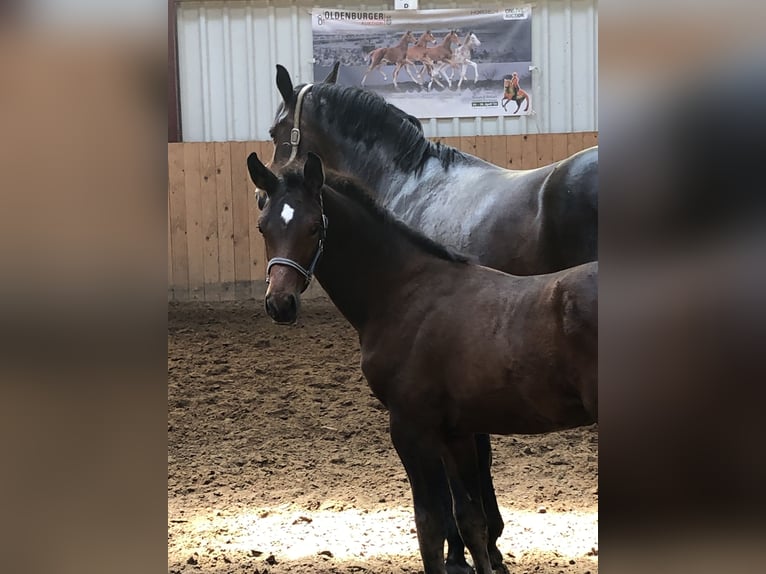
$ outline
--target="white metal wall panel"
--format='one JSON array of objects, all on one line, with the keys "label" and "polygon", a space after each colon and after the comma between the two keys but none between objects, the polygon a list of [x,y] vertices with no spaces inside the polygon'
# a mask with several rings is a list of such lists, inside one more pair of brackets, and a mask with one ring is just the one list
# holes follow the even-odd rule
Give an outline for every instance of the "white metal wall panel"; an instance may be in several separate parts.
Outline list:
[{"label": "white metal wall panel", "polygon": [[[206,0],[181,2],[178,7],[178,47],[182,127],[184,141],[240,141],[269,139],[268,131],[280,99],[274,81],[276,63],[288,68],[295,84],[313,81],[311,9],[322,6],[360,10],[390,10],[394,2],[352,5],[308,0]],[[423,119],[425,134],[430,137],[598,131],[598,0],[540,0],[533,3],[532,43],[533,71],[532,108],[536,113],[531,116],[486,118]],[[420,2],[420,9],[468,7],[491,8],[529,3],[511,0],[497,3]]]}]

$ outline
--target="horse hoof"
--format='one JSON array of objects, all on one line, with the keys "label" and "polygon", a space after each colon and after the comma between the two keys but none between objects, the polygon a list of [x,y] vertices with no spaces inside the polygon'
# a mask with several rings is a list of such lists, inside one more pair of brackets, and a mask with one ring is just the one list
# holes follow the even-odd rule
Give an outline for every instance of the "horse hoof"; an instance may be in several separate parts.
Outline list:
[{"label": "horse hoof", "polygon": [[465,562],[459,564],[448,560],[445,562],[446,570],[446,574],[475,574],[475,570],[469,565]]}]

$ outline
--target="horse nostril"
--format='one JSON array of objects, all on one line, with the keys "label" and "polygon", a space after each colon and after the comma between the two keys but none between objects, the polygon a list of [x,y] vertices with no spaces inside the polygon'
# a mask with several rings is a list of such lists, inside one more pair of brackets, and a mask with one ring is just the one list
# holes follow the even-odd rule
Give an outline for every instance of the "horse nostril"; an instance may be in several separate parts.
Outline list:
[{"label": "horse nostril", "polygon": [[295,295],[291,294],[288,297],[287,304],[288,302],[288,307],[293,316],[298,313],[297,312],[297,299]]},{"label": "horse nostril", "polygon": [[270,317],[274,318],[276,314],[276,309],[271,295],[269,295],[265,298],[264,305],[265,309],[267,313]]}]

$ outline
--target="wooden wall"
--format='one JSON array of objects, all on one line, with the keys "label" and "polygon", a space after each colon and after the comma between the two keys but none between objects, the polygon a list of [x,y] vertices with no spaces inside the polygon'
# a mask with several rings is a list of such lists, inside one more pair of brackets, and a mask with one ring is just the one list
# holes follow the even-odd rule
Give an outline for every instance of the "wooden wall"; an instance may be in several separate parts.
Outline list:
[{"label": "wooden wall", "polygon": [[[264,246],[256,224],[259,212],[246,166],[246,157],[254,150],[265,163],[271,160],[273,147],[270,142],[169,143],[168,148],[168,295],[169,300],[229,300],[259,297],[263,295],[266,262]],[[598,132],[578,132],[566,134],[450,137],[433,139],[509,169],[530,169],[562,159],[580,150],[597,144]]]}]

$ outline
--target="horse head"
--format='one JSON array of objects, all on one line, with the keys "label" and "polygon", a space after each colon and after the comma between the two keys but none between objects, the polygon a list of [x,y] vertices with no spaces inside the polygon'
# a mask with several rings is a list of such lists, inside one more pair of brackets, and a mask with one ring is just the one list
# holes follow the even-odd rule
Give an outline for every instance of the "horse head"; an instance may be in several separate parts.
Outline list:
[{"label": "horse head", "polygon": [[427,47],[429,43],[434,43],[437,41],[435,37],[430,30],[426,30],[416,42],[416,46]]},{"label": "horse head", "polygon": [[467,35],[464,42],[464,45],[471,47],[475,46],[479,46],[482,44],[481,43],[477,37],[474,32],[470,31]]},{"label": "horse head", "polygon": [[[317,151],[322,150],[323,155],[329,155],[328,159],[332,159],[333,146],[326,143],[324,133],[311,120],[311,115],[308,111],[315,103],[312,98],[311,85],[294,86],[289,73],[283,66],[277,64],[276,84],[282,100],[277,110],[274,121],[269,130],[270,135],[274,144],[274,154],[270,165],[276,169],[283,167],[293,159],[304,157],[307,151]],[[323,83],[330,84],[335,84],[338,74],[339,63],[337,61]]]},{"label": "horse head", "polygon": [[278,176],[262,163],[256,153],[251,153],[247,159],[248,170],[253,183],[265,192],[266,198],[257,226],[264,239],[268,262],[266,280],[268,284],[265,299],[265,310],[276,323],[292,324],[296,322],[300,306],[300,294],[308,287],[323,249],[326,223],[322,207],[321,190],[324,183],[324,172],[321,160],[317,155],[309,152],[300,179],[294,174],[288,174],[287,178]]}]

